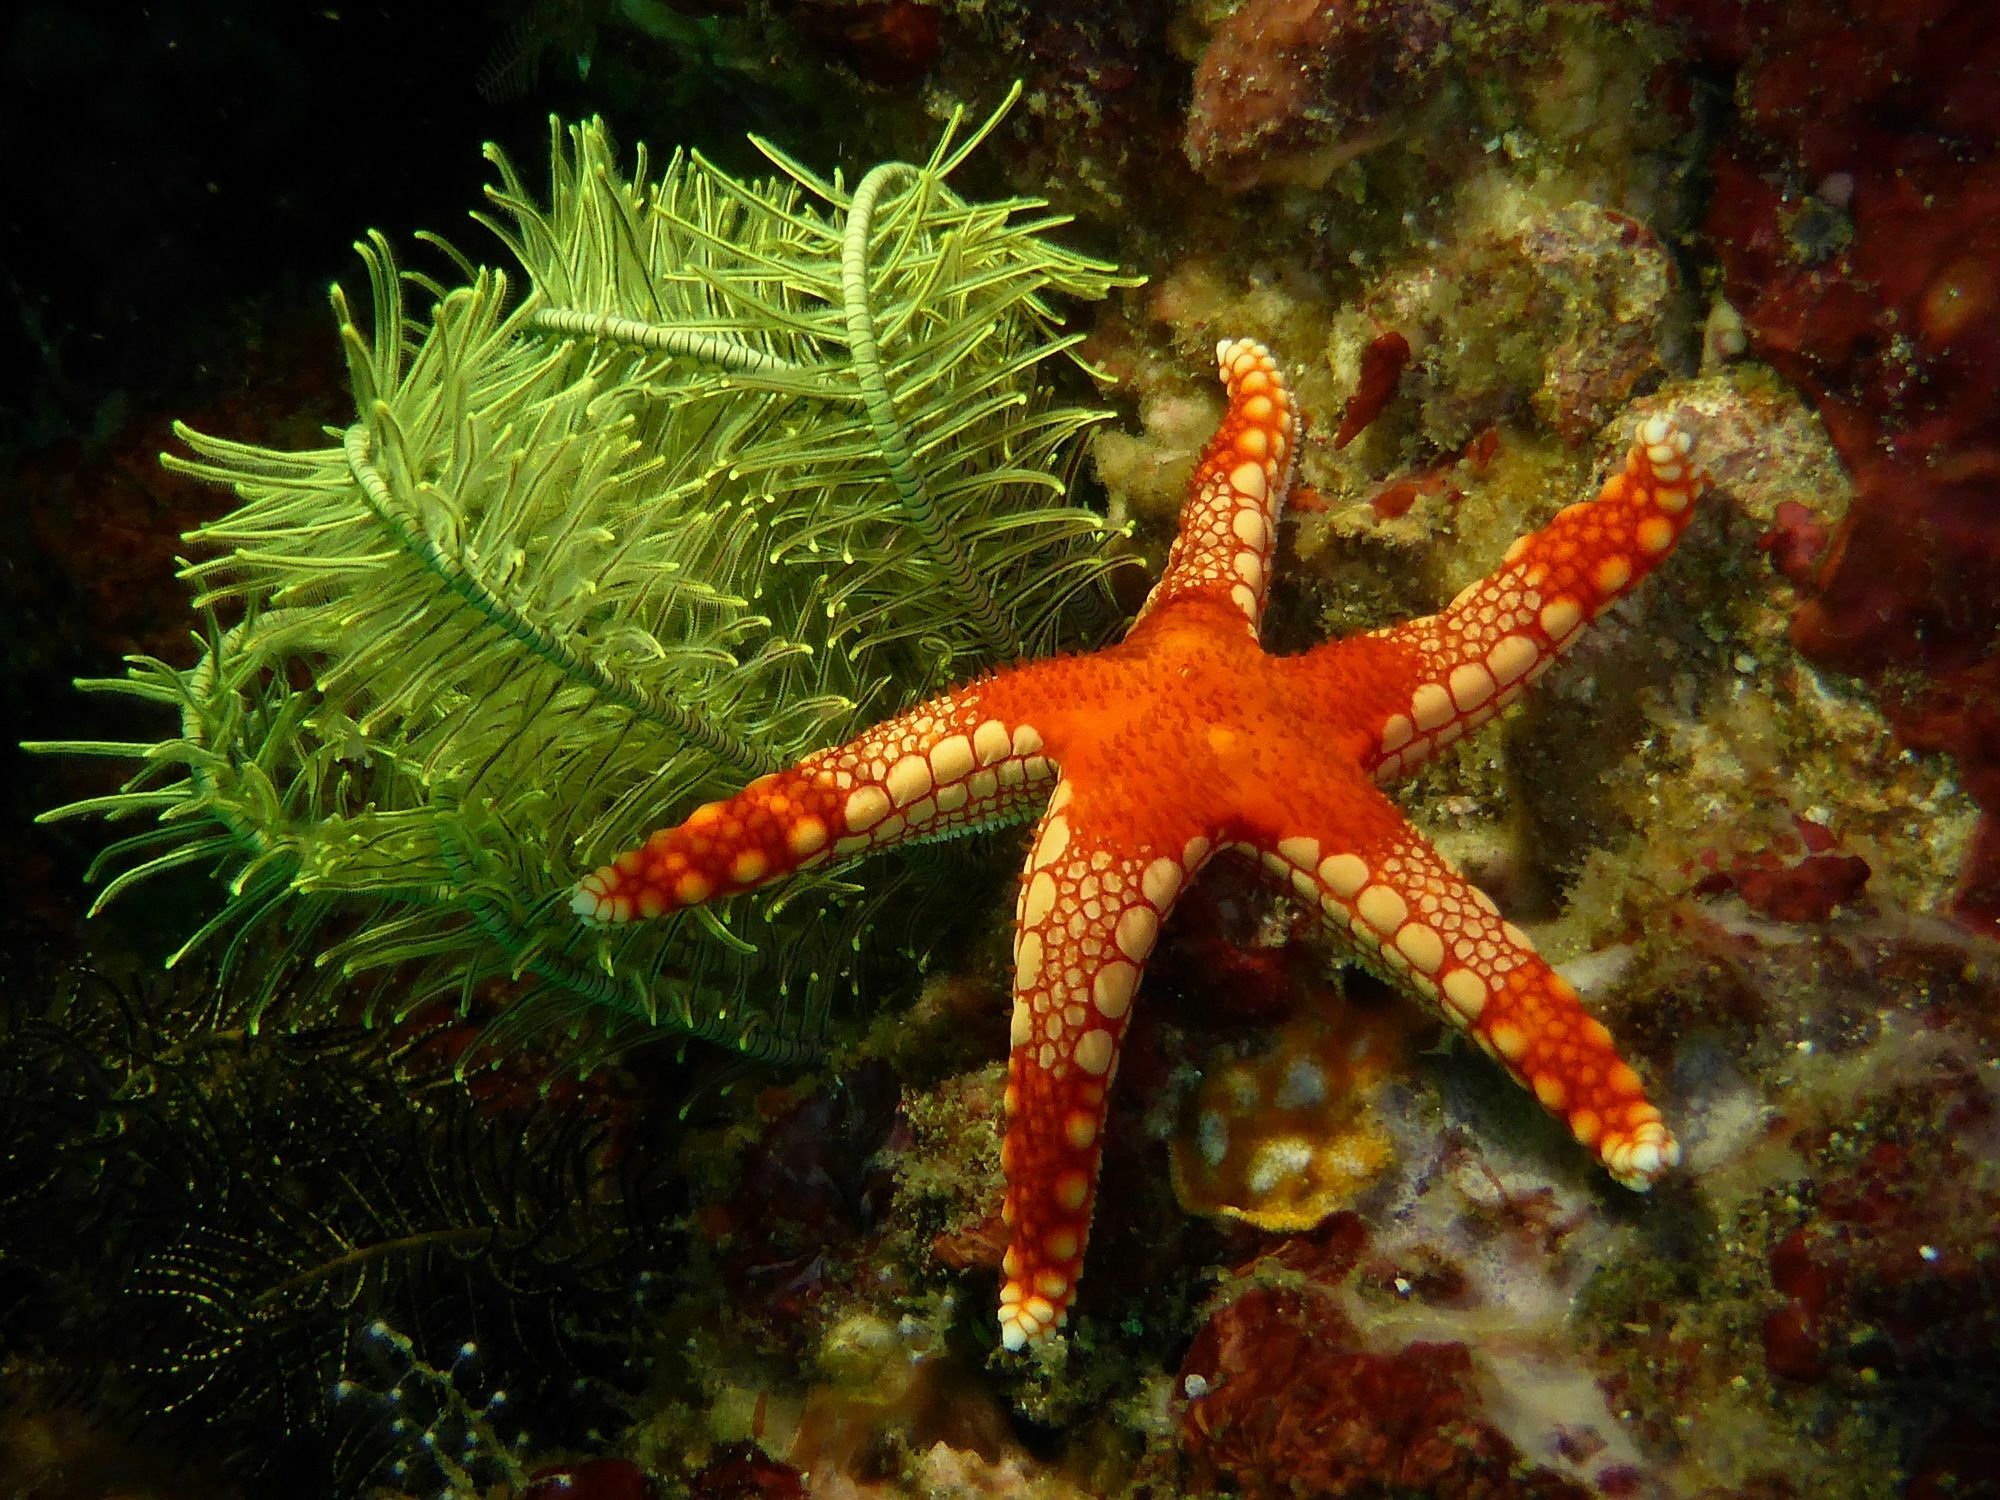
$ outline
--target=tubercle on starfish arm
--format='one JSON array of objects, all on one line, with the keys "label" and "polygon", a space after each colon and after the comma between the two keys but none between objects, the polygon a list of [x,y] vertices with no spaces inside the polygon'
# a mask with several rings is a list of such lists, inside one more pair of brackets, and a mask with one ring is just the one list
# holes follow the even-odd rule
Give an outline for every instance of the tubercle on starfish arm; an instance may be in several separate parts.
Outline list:
[{"label": "tubercle on starfish arm", "polygon": [[1017,895],[1003,1213],[1009,1229],[999,1316],[1003,1343],[1014,1350],[1062,1325],[1075,1295],[1095,1197],[1107,1100],[1143,967],[1176,897],[1219,850],[1242,851],[1313,906],[1364,955],[1498,1058],[1624,1184],[1641,1190],[1679,1161],[1679,1146],[1603,1026],[1486,897],[1452,869],[1378,789],[1513,700],[1600,613],[1672,550],[1700,488],[1687,436],[1663,417],[1645,423],[1623,469],[1600,493],[1512,546],[1501,566],[1436,615],[1278,660],[1257,643],[1277,528],[1298,441],[1298,412],[1267,349],[1243,339],[1217,348],[1228,413],[1197,464],[1178,536],[1161,579],[1123,642],[1093,654],[1021,664],[944,695],[694,814],[580,881],[573,905],[587,921],[631,921],[751,888],[812,865],[1022,815],[1054,784]]}]

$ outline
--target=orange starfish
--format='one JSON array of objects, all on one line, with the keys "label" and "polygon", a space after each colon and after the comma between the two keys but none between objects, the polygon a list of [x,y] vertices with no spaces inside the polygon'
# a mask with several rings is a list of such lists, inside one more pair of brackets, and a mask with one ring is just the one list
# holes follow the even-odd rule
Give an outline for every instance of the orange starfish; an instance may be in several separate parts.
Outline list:
[{"label": "orange starfish", "polygon": [[586,920],[622,923],[744,891],[804,868],[1013,818],[1048,794],[1016,903],[1014,1004],[1003,1164],[1009,1237],[999,1315],[1004,1344],[1016,1350],[1067,1320],[1090,1223],[1107,1098],[1142,969],[1176,897],[1220,849],[1252,854],[1363,950],[1504,1064],[1624,1184],[1641,1190],[1680,1159],[1678,1145],[1604,1028],[1510,922],[1438,854],[1376,786],[1407,772],[1517,698],[1593,618],[1661,562],[1687,525],[1699,487],[1687,434],[1654,416],[1594,503],[1574,505],[1509,549],[1501,567],[1436,615],[1275,659],[1258,642],[1279,518],[1299,436],[1298,410],[1266,348],[1237,340],[1217,349],[1229,410],[1199,462],[1165,572],[1122,643],[1094,654],[1023,663],[944,695],[696,812],[580,882],[573,905]]}]

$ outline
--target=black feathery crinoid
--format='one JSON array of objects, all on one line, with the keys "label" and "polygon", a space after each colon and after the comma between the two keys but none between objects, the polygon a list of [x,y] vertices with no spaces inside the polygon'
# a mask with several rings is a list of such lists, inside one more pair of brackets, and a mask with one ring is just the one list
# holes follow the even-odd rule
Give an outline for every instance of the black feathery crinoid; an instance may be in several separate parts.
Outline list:
[{"label": "black feathery crinoid", "polygon": [[0,974],[0,1346],[31,1371],[43,1399],[84,1403],[178,1452],[275,1491],[293,1478],[317,1495],[334,1473],[347,1493],[387,1476],[449,1489],[451,1476],[506,1468],[495,1446],[577,1444],[617,1413],[619,1394],[641,1375],[630,1333],[634,1288],[657,1262],[675,1208],[656,1144],[629,1128],[619,1100],[484,1074],[481,1098],[449,1068],[463,1022],[377,1031],[336,1027],[258,1034],[210,986],[129,986],[88,971],[35,972]]}]

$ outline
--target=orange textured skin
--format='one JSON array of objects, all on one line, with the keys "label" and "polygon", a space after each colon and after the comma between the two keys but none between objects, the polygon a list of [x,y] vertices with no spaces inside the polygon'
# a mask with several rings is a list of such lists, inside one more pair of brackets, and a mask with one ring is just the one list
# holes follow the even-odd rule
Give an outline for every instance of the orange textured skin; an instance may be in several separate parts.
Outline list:
[{"label": "orange textured skin", "polygon": [[1010,1230],[999,1316],[1004,1343],[1015,1349],[1064,1323],[1079,1280],[1094,1198],[1106,1104],[1137,985],[1159,929],[1181,891],[1220,849],[1245,852],[1504,1065],[1623,1183],[1641,1190],[1679,1161],[1679,1147],[1605,1029],[1485,896],[1450,868],[1378,788],[1511,703],[1599,613],[1659,563],[1686,528],[1699,487],[1686,434],[1656,416],[1596,500],[1568,508],[1439,614],[1281,659],[1265,655],[1258,640],[1278,522],[1298,439],[1298,412],[1267,350],[1236,340],[1217,350],[1229,411],[1200,459],[1167,568],[1123,643],[1095,654],[1023,664],[947,694],[695,814],[580,882],[574,905],[588,921],[628,921],[743,890],[812,865],[1007,817],[1047,799],[1017,899],[1004,1216]]}]

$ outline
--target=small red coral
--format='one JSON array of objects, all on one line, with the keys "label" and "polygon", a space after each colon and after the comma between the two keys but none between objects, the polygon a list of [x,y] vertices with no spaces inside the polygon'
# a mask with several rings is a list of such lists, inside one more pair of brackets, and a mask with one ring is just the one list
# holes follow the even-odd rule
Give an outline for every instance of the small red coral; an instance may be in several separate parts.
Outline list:
[{"label": "small red coral", "polygon": [[1724,863],[1725,851],[1710,847],[1701,851],[1697,861],[1707,872],[1692,886],[1696,894],[1737,893],[1751,909],[1773,920],[1796,923],[1823,922],[1839,907],[1858,901],[1873,871],[1862,857],[1840,852],[1834,831],[1813,819],[1791,815],[1793,831],[1779,835],[1771,846],[1733,854]]},{"label": "small red coral", "polygon": [[1336,450],[1343,449],[1375,420],[1396,392],[1402,372],[1411,357],[1411,349],[1407,339],[1400,332],[1389,330],[1376,337],[1362,352],[1357,386],[1347,401],[1333,441]]},{"label": "small red coral", "polygon": [[1861,893],[1872,873],[1869,864],[1858,856],[1829,854],[1810,856],[1792,865],[1745,870],[1734,877],[1735,889],[1752,909],[1779,921],[1798,923],[1824,922],[1840,905],[1851,904]]},{"label": "small red coral", "polygon": [[1815,582],[1821,562],[1828,550],[1829,534],[1827,526],[1799,501],[1784,501],[1776,508],[1773,526],[1757,539],[1757,549],[1769,555],[1778,573],[1797,586],[1808,587]]},{"label": "small red coral", "polygon": [[1448,462],[1438,466],[1399,477],[1384,484],[1370,496],[1368,504],[1378,520],[1394,520],[1408,513],[1420,498],[1443,494],[1454,502],[1463,496],[1452,483],[1456,462]]},{"label": "small red coral", "polygon": [[801,1348],[822,1321],[829,1303],[851,1280],[853,1263],[871,1255],[893,1190],[893,1176],[880,1157],[897,1124],[898,1081],[886,1064],[870,1061],[794,1102],[783,1093],[773,1099],[776,1118],[744,1155],[734,1191],[726,1202],[699,1207],[696,1222],[716,1236],[719,1267],[740,1312],[762,1320],[773,1335]]}]

